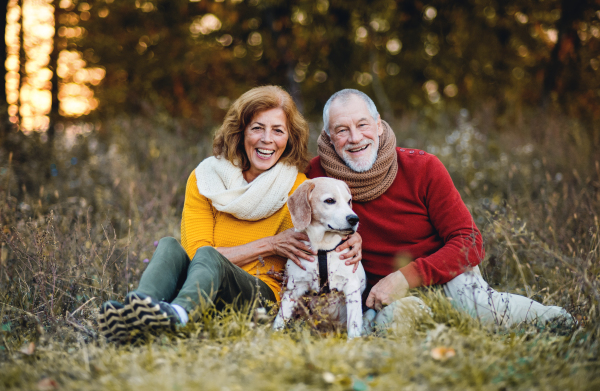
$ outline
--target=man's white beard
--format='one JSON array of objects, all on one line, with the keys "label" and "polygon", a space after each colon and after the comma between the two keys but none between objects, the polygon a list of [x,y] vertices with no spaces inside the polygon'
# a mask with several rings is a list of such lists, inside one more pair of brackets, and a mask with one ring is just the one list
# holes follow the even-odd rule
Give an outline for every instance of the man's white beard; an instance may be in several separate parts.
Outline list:
[{"label": "man's white beard", "polygon": [[[372,167],[376,160],[379,143],[379,136],[375,141],[369,139],[365,139],[357,144],[349,144],[342,150],[341,157],[347,166],[356,172],[363,172],[368,171]],[[370,155],[359,158],[352,158],[350,153],[346,150],[360,148],[366,145],[370,145]]]}]

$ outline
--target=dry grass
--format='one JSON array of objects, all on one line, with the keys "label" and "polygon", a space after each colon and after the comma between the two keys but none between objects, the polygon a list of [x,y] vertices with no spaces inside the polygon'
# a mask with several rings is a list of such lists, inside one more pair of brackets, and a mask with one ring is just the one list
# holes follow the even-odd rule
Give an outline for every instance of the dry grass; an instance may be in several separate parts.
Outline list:
[{"label": "dry grass", "polygon": [[[97,132],[85,133],[72,140],[59,139],[54,153],[57,176],[50,176],[32,162],[10,163],[8,153],[0,152],[0,192],[2,240],[0,272],[0,389],[176,389],[355,389],[499,389],[600,389],[599,334],[600,276],[600,168],[589,153],[587,167],[581,155],[571,162],[550,160],[551,146],[534,148],[526,142],[481,134],[476,124],[464,117],[453,132],[431,133],[414,143],[437,154],[449,169],[485,238],[487,255],[482,264],[485,276],[495,288],[523,294],[548,304],[564,306],[580,319],[582,326],[576,329],[552,328],[541,330],[525,325],[511,329],[484,327],[455,310],[438,289],[417,291],[433,310],[433,316],[413,325],[408,331],[397,329],[348,342],[343,334],[319,333],[299,322],[284,333],[273,334],[268,326],[238,312],[218,314],[197,312],[193,321],[176,336],[165,336],[126,346],[108,345],[95,334],[95,315],[101,302],[109,298],[121,299],[136,284],[154,249],[154,242],[164,236],[177,236],[186,177],[208,151],[207,142],[191,143],[176,138],[155,122],[121,119],[103,125],[113,136],[101,138]],[[30,181],[16,177],[16,172],[28,173]],[[44,146],[30,139],[30,150]]]}]

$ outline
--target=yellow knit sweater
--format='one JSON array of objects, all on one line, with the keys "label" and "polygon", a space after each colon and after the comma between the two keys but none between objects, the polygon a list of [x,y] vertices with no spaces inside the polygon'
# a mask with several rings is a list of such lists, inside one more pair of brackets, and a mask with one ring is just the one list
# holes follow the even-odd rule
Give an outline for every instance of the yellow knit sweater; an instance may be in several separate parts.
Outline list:
[{"label": "yellow knit sweater", "polygon": [[[195,172],[194,170],[189,177],[186,187],[186,193],[181,225],[182,245],[191,260],[199,248],[204,246],[221,247],[233,247],[246,244],[265,237],[272,236],[293,227],[290,214],[286,203],[279,211],[269,217],[256,221],[240,220],[230,214],[217,211],[208,199],[199,193]],[[281,287],[280,282],[266,272],[272,269],[276,272],[281,272],[284,268],[287,260],[280,256],[275,255],[263,257],[264,265],[263,267],[258,259],[243,266],[242,269],[251,274],[257,276],[271,288],[278,300]],[[293,193],[299,185],[307,179],[303,173],[299,173],[289,195]]]}]

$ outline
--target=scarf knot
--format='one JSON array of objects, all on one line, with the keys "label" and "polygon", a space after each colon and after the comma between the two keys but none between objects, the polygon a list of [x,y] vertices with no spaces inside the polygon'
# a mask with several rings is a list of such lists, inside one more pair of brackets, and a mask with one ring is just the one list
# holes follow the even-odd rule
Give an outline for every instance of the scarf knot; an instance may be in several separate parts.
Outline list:
[{"label": "scarf knot", "polygon": [[297,167],[282,163],[278,163],[258,176],[250,183],[246,183],[241,169],[230,162],[226,159],[212,156],[202,161],[195,170],[198,189],[201,194],[210,200],[213,206],[219,211],[228,213],[241,220],[254,221],[269,217],[282,208],[287,201],[290,192],[296,180],[298,173]]}]

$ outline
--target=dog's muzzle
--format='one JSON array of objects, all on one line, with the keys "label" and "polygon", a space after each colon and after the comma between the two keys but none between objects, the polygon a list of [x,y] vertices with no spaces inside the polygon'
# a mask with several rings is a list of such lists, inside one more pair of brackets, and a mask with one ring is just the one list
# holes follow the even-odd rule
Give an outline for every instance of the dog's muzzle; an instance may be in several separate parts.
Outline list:
[{"label": "dog's muzzle", "polygon": [[353,227],[359,222],[359,217],[355,214],[349,214],[351,215],[347,215],[346,218],[347,222]]},{"label": "dog's muzzle", "polygon": [[357,225],[359,221],[359,217],[355,214],[351,214],[346,216],[346,221],[349,223],[350,227],[340,228],[335,228],[328,224],[329,231],[337,232],[343,235],[347,235],[352,234],[356,231]]}]

